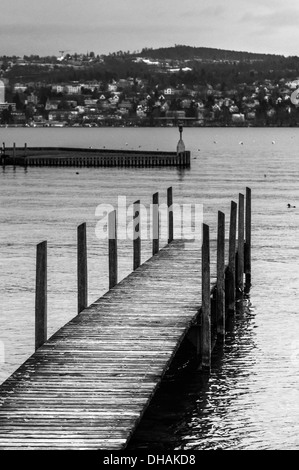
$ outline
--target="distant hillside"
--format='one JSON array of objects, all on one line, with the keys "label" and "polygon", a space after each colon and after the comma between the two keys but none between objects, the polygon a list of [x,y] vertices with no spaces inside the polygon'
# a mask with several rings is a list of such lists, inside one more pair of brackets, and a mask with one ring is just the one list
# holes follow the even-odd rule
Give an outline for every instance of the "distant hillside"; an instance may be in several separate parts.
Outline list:
[{"label": "distant hillside", "polygon": [[2,70],[0,70],[1,77],[9,80],[10,84],[17,82],[31,83],[40,82],[44,84],[61,83],[72,81],[84,81],[97,80],[103,82],[103,90],[108,82],[130,77],[142,79],[146,82],[149,90],[157,86],[165,88],[170,86],[174,88],[183,84],[188,87],[211,85],[232,88],[241,83],[251,84],[268,79],[276,81],[281,79],[290,80],[299,78],[299,56],[288,57],[272,54],[262,54],[240,51],[233,51],[213,48],[176,45],[168,48],[144,48],[141,52],[133,53],[120,51],[112,53],[106,56],[97,56],[93,53],[89,55],[67,54],[62,62],[55,57],[40,58],[35,56],[25,57],[24,63],[20,64],[16,57],[10,59],[2,56]]},{"label": "distant hillside", "polygon": [[193,60],[197,59],[206,60],[213,60],[243,61],[264,60],[284,58],[282,55],[266,54],[255,53],[240,51],[235,51],[204,47],[195,47],[183,45],[176,45],[172,47],[155,49],[149,48],[145,48],[137,55],[140,57],[146,57],[155,59],[186,60]]}]

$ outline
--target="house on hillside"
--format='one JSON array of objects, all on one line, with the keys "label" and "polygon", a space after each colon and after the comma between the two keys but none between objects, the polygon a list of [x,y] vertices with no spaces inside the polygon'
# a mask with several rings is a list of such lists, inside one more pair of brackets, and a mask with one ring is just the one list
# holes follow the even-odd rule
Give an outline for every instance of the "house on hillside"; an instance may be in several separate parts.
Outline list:
[{"label": "house on hillside", "polygon": [[175,95],[175,90],[173,88],[169,87],[165,89],[164,88],[163,94],[164,94],[166,99],[171,97]]},{"label": "house on hillside", "polygon": [[79,84],[67,84],[66,86],[65,84],[64,90],[66,94],[81,94],[81,85]]},{"label": "house on hillside", "polygon": [[51,87],[51,91],[58,93],[63,93],[64,91],[65,85],[63,84],[53,84]]},{"label": "house on hillside", "polygon": [[45,106],[45,110],[49,111],[52,110],[57,110],[59,105],[61,101],[62,100],[48,99],[47,100]]}]

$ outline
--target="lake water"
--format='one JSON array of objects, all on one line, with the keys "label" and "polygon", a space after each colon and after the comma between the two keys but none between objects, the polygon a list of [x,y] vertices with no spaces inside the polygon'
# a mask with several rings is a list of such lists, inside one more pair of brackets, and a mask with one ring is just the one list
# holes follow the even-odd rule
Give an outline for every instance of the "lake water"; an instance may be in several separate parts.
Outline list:
[{"label": "lake water", "polygon": [[[126,196],[129,204],[138,199],[148,206],[154,192],[159,191],[161,202],[166,201],[166,187],[173,186],[175,203],[203,203],[205,223],[210,224],[212,235],[216,233],[217,210],[225,211],[227,234],[231,199],[238,201],[238,194],[248,186],[252,188],[252,288],[242,313],[237,316],[237,326],[227,336],[223,351],[215,358],[209,380],[205,380],[197,374],[189,372],[176,376],[170,375],[161,388],[160,394],[149,410],[131,448],[190,449],[299,449],[299,315],[298,298],[299,276],[299,134],[297,128],[227,128],[184,128],[183,139],[187,149],[191,151],[191,168],[184,170],[173,168],[79,168],[6,168],[0,171],[0,297],[1,332],[0,337],[0,382],[6,379],[34,350],[35,244],[48,239],[48,318],[50,335],[76,314],[76,226],[87,221],[88,245],[89,303],[93,302],[108,289],[107,268],[107,242],[96,237],[95,230],[98,219],[95,214],[96,207],[102,203],[117,205],[117,195]],[[177,128],[21,129],[1,128],[0,141],[9,146],[35,145],[160,150],[175,150],[179,135]],[[120,279],[132,270],[131,243],[123,240],[120,244]],[[143,243],[143,261],[150,256],[150,244]],[[296,208],[287,209],[288,202]]]}]

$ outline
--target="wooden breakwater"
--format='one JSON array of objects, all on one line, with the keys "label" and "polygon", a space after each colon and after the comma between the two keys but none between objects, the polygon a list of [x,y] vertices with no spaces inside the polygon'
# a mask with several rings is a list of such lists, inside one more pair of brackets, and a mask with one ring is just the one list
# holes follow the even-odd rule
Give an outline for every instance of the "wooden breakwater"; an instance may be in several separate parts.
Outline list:
[{"label": "wooden breakwater", "polygon": [[[153,255],[145,264],[140,265],[140,201],[136,201],[134,213],[133,273],[118,283],[117,219],[115,211],[110,212],[108,226],[109,292],[87,307],[87,244],[86,223],[78,226],[78,315],[47,340],[47,242],[37,245],[36,290],[36,351],[11,377],[0,386],[0,449],[124,449],[127,445],[165,373],[183,341],[191,343],[198,358],[199,372],[209,373],[211,366],[211,355],[214,345],[225,340],[226,323],[230,315],[234,315],[236,295],[241,294],[244,288],[244,274],[250,274],[251,260],[247,258],[251,230],[246,225],[252,217],[243,210],[251,211],[251,190],[246,188],[246,207],[243,194],[239,194],[239,206],[232,200],[229,227],[229,241],[225,236],[225,213],[218,212],[217,236],[213,237],[207,224],[203,224],[201,244],[173,239],[172,192],[170,187],[167,192],[168,210],[168,246],[159,249],[159,212],[155,206],[152,210]],[[155,192],[152,202],[158,204],[159,198]]]},{"label": "wooden breakwater", "polygon": [[179,153],[174,152],[158,151],[125,150],[85,148],[57,147],[28,147],[25,143],[24,147],[16,147],[15,144],[11,147],[7,147],[3,144],[1,150],[0,165],[27,166],[57,166],[66,167],[70,166],[79,167],[142,167],[140,168],[163,166],[190,167],[190,151],[186,151]]}]

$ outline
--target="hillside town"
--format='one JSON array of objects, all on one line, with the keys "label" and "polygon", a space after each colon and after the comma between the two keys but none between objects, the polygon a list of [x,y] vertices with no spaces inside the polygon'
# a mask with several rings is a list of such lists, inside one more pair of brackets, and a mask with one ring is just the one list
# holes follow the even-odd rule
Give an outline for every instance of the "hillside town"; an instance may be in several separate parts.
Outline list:
[{"label": "hillside town", "polygon": [[[82,126],[88,127],[109,126],[173,126],[181,123],[187,126],[295,126],[299,124],[299,114],[296,100],[290,98],[299,85],[299,78],[273,78],[269,71],[269,77],[259,81],[258,74],[253,67],[250,71],[250,81],[228,86],[222,82],[212,84],[206,81],[185,84],[181,81],[178,85],[171,77],[179,72],[181,77],[193,70],[187,63],[158,61],[137,57],[134,62],[140,62],[163,74],[163,83],[155,82],[141,76],[127,76],[120,78],[63,81],[29,80],[12,80],[7,72],[16,67],[26,66],[29,61],[19,57],[12,61],[0,61],[1,71],[0,94],[0,121],[2,126],[18,126],[43,127]],[[60,65],[83,68],[95,62],[100,63],[104,60],[92,53],[86,57],[86,64],[80,57],[56,58],[56,63],[38,64],[51,69]]]}]

